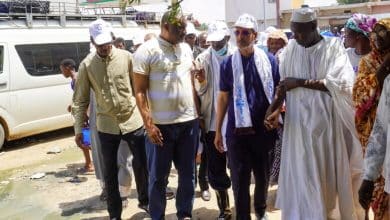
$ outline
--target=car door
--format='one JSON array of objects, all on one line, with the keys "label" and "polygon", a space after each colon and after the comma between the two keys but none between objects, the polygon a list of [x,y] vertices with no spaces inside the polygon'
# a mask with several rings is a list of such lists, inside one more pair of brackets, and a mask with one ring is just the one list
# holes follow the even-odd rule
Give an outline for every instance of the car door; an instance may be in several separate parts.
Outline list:
[{"label": "car door", "polygon": [[0,42],[0,148],[1,148],[3,144],[6,137],[5,133],[7,129],[6,126],[8,118],[9,119],[8,115],[9,109],[9,99],[10,101],[9,94],[10,83],[9,80],[9,61],[6,44]]},{"label": "car door", "polygon": [[0,119],[4,120],[5,114],[5,113],[9,108],[9,90],[10,86],[9,77],[9,61],[7,49],[6,44],[0,42]]}]

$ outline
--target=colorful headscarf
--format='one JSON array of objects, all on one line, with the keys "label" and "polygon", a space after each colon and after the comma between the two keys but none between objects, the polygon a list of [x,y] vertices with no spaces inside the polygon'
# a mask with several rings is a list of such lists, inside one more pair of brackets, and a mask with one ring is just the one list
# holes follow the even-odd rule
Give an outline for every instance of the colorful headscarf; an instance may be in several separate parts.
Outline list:
[{"label": "colorful headscarf", "polygon": [[372,32],[373,28],[377,21],[376,18],[363,14],[355,13],[357,14],[353,14],[351,18],[349,18],[345,25],[345,27],[350,29],[356,32],[364,34],[367,37],[369,37],[369,33]]}]

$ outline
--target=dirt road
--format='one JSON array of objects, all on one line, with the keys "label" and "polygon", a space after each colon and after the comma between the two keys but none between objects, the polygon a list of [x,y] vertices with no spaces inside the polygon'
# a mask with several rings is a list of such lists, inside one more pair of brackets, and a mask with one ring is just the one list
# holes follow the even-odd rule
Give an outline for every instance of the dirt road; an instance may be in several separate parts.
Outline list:
[{"label": "dirt road", "polygon": [[[84,175],[77,170],[83,166],[83,160],[81,152],[75,145],[73,141],[73,130],[69,128],[8,143],[6,148],[0,154],[0,219],[91,219],[96,220],[107,219],[106,204],[98,199],[101,191],[98,181],[93,174]],[[199,198],[199,188],[194,203],[193,219],[209,220],[216,219],[218,212],[216,199],[213,191],[211,201],[206,202]],[[123,213],[123,219],[139,220],[148,217],[143,211],[137,208],[136,193],[133,182],[131,196],[128,206]],[[276,189],[270,189],[268,218],[273,220],[280,219],[280,211],[272,209],[275,197]],[[175,219],[175,199],[167,201],[166,220]],[[172,169],[169,181],[169,186],[175,190],[177,185],[177,173]],[[44,177],[40,179],[29,179],[33,174],[45,173]],[[76,175],[82,180],[88,179],[84,182],[76,183],[70,182]],[[52,150],[59,150],[62,152],[55,154],[47,154]],[[230,188],[231,207],[233,205],[233,196]],[[251,187],[253,193],[253,183]]]}]

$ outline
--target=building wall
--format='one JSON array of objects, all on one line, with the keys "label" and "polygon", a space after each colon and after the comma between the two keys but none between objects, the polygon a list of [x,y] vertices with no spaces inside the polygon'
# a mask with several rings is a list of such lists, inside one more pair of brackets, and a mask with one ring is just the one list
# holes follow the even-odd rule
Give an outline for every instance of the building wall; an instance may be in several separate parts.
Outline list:
[{"label": "building wall", "polygon": [[325,0],[327,1],[321,0],[304,0],[304,4],[306,4],[310,6],[311,7],[321,7],[325,6],[338,5],[337,1],[335,0]]},{"label": "building wall", "polygon": [[[371,15],[379,19],[379,18],[390,17],[390,1],[382,1],[378,2],[372,2],[356,4],[345,5],[331,6],[323,7],[319,7],[313,8],[317,11],[318,22],[319,26],[325,28],[331,26],[339,26],[344,24],[348,18],[352,16],[353,13],[361,13]],[[290,24],[290,21],[292,10],[285,10],[281,12],[281,24],[282,28],[288,28]]]},{"label": "building wall", "polygon": [[[244,13],[248,13],[254,16],[258,21],[260,29],[264,29],[264,26],[275,25],[276,23],[276,3],[269,3],[269,0],[239,0],[241,1],[233,0],[226,0],[226,20],[228,23],[232,23],[237,20],[240,15]],[[263,22],[265,17],[265,23]]]},{"label": "building wall", "polygon": [[299,8],[303,3],[304,5],[304,0],[280,0],[280,10],[288,10],[296,8]]},{"label": "building wall", "polygon": [[181,4],[182,8],[185,13],[193,13],[194,17],[197,19],[201,22],[207,22],[215,20],[225,20],[225,0],[184,0]]}]

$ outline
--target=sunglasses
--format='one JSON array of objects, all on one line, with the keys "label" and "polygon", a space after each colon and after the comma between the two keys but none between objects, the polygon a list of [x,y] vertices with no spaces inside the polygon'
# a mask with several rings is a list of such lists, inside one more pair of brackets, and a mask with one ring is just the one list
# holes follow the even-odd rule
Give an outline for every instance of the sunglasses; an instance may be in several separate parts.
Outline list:
[{"label": "sunglasses", "polygon": [[250,31],[246,30],[240,30],[242,31],[238,30],[236,30],[235,29],[234,34],[237,36],[241,35],[246,37],[250,35],[252,33]]}]

